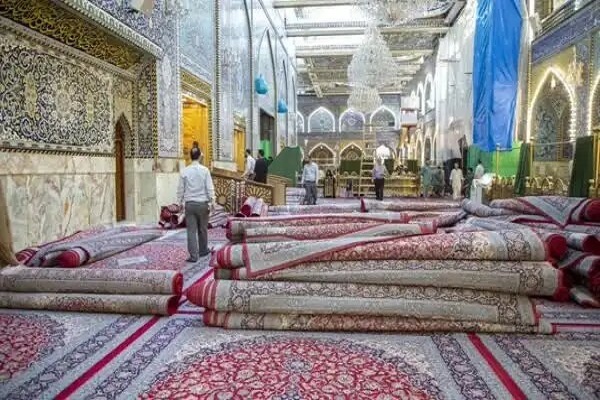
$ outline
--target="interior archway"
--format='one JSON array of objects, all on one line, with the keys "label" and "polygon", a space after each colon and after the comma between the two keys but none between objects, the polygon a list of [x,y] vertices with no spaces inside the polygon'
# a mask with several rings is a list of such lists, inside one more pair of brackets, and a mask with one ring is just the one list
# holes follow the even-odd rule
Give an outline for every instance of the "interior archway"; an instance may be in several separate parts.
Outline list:
[{"label": "interior archway", "polygon": [[535,161],[562,161],[570,159],[571,155],[571,146],[568,142],[570,138],[570,129],[572,122],[572,117],[573,111],[569,92],[563,81],[553,74],[550,74],[539,91],[532,108],[532,133],[535,138],[534,155]]}]

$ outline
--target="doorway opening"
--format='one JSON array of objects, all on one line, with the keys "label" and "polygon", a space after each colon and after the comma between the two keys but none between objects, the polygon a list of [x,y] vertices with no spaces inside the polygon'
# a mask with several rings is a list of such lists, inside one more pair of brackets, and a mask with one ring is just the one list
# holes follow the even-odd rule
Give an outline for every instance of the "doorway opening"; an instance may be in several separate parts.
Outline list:
[{"label": "doorway opening", "polygon": [[260,112],[260,148],[263,149],[265,158],[271,157],[275,156],[273,149],[275,142],[275,118],[261,109]]},{"label": "doorway opening", "polygon": [[127,122],[122,115],[115,127],[115,134],[114,138],[115,148],[115,190],[116,212],[116,222],[126,220],[125,191],[125,165],[126,141],[128,127]]},{"label": "doorway opening", "polygon": [[245,149],[246,151],[245,144],[246,140],[245,139],[245,131],[236,127],[234,130],[234,154],[236,165],[237,171],[243,173],[245,169]]},{"label": "doorway opening", "polygon": [[208,126],[209,120],[208,106],[197,100],[186,96],[183,101],[182,124],[182,141],[183,153],[186,165],[191,164],[190,151],[196,141],[203,155],[202,163],[206,166],[210,168],[211,164],[211,156]]}]

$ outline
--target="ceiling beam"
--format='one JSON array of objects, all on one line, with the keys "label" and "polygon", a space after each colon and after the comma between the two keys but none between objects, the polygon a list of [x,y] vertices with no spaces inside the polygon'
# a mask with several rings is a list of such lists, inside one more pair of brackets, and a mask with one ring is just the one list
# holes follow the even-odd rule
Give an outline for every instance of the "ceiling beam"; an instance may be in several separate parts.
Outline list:
[{"label": "ceiling beam", "polygon": [[[300,47],[300,46],[296,48],[296,58],[326,57],[335,56],[351,56],[358,50],[359,46],[327,46],[329,47],[321,46],[306,46]],[[426,56],[432,54],[434,50],[432,49],[421,49],[399,50],[390,49],[393,57],[402,56]]]},{"label": "ceiling beam", "polygon": [[[304,37],[327,36],[349,36],[364,35],[365,29],[363,28],[327,28],[323,29],[287,29],[286,32],[287,37]],[[397,27],[387,27],[381,28],[380,32],[383,34],[394,34],[415,32],[416,33],[422,32],[434,34],[443,34],[449,31],[449,27],[412,26],[401,26]]]},{"label": "ceiling beam", "polygon": [[353,5],[357,3],[353,0],[276,0],[272,3],[274,8],[294,8],[309,7],[332,6]]}]

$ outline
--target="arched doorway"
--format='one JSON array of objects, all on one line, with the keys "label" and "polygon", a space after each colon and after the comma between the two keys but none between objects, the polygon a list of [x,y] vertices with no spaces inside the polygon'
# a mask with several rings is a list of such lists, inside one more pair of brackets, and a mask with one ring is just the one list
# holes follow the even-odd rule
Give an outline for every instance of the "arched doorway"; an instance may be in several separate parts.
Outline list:
[{"label": "arched doorway", "polygon": [[115,126],[115,134],[114,138],[115,150],[115,190],[116,216],[116,221],[122,221],[126,219],[125,192],[125,160],[127,144],[126,140],[129,135],[129,126],[124,116],[121,116]]}]

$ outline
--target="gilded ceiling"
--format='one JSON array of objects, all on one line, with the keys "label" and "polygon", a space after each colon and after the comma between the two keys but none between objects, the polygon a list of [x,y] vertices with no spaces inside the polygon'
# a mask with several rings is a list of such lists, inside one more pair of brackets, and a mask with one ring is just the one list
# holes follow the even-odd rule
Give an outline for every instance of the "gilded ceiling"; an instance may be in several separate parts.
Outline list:
[{"label": "gilded ceiling", "polygon": [[[369,19],[354,6],[355,0],[318,1],[312,0],[275,0],[274,4],[286,26],[287,36],[296,49],[298,72],[298,89],[301,94],[329,95],[349,93],[350,88],[347,84],[347,69],[353,54],[362,42],[364,29],[367,25]],[[464,6],[466,2],[453,0],[445,12],[427,19],[416,19],[406,24],[397,24],[379,27],[399,67],[399,75],[396,83],[385,89],[385,93],[402,94],[405,86],[420,69],[426,58],[434,53],[438,41],[449,29]]]}]

